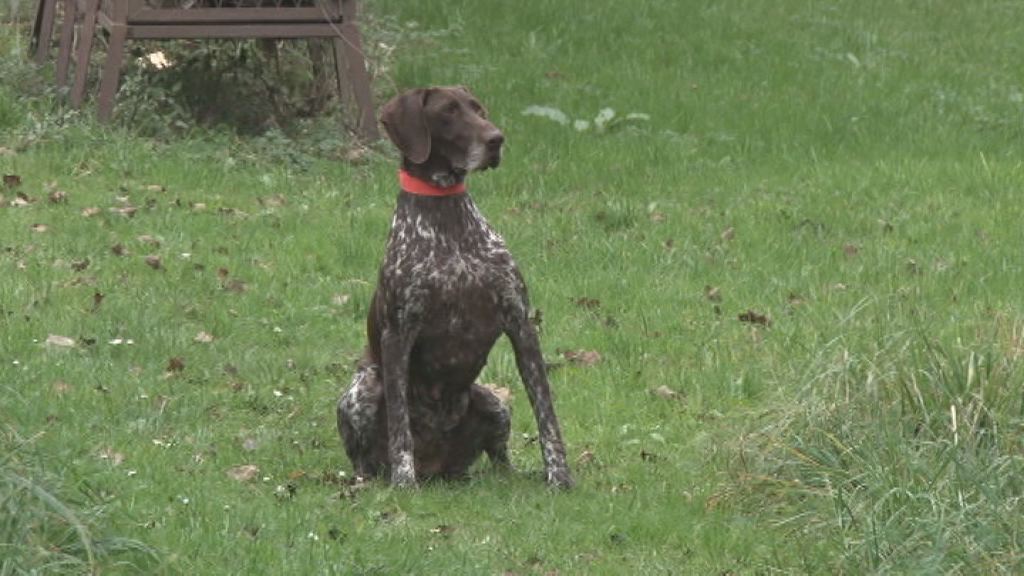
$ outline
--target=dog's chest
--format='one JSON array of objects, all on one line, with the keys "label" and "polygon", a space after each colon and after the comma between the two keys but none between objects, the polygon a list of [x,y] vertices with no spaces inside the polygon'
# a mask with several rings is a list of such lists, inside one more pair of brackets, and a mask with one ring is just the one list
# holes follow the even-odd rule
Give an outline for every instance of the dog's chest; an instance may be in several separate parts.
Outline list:
[{"label": "dog's chest", "polygon": [[519,282],[515,264],[502,238],[493,230],[467,195],[451,198],[407,198],[403,195],[396,210],[381,278],[395,290],[404,303],[427,315],[444,314],[452,324],[470,320],[468,312],[477,317],[495,314],[518,290]]}]

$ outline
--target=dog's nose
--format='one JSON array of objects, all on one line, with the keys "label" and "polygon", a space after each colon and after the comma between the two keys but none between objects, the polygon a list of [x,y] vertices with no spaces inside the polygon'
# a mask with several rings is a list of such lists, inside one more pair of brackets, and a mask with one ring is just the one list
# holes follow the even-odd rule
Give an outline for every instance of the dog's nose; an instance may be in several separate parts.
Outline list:
[{"label": "dog's nose", "polygon": [[505,139],[502,133],[497,132],[487,138],[486,143],[487,147],[493,149],[500,148],[504,142]]}]

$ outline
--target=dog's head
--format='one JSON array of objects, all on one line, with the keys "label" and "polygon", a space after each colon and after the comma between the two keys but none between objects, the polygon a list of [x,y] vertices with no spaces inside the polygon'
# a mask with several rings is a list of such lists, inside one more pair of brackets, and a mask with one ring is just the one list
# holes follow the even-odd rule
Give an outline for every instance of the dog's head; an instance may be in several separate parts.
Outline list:
[{"label": "dog's head", "polygon": [[413,174],[442,186],[449,186],[462,181],[468,172],[497,167],[500,163],[504,135],[488,118],[486,108],[464,87],[433,87],[410,90],[391,99],[382,109],[381,120],[389,137],[403,155],[403,166]]}]

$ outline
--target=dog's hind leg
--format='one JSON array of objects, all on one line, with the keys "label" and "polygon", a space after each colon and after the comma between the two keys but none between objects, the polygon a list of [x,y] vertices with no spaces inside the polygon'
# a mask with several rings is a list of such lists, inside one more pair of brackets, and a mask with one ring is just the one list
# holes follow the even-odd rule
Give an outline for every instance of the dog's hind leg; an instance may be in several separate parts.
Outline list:
[{"label": "dog's hind leg", "polygon": [[385,422],[381,419],[384,393],[378,366],[367,363],[360,363],[350,386],[337,402],[337,426],[347,454],[353,465],[355,474],[364,477],[371,477],[386,473],[388,466]]}]

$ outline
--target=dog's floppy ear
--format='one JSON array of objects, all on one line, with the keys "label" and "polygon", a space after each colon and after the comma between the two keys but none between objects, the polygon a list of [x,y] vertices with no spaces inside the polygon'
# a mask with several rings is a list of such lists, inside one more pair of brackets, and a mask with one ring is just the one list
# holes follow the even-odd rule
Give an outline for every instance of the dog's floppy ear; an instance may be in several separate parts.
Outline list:
[{"label": "dog's floppy ear", "polygon": [[415,164],[421,164],[426,161],[429,156],[431,148],[431,139],[424,112],[424,105],[429,89],[415,89],[403,93],[393,98],[383,106],[380,119],[390,139],[403,155]]}]

